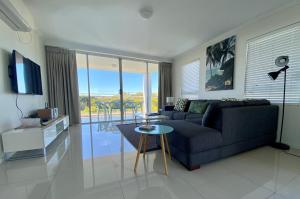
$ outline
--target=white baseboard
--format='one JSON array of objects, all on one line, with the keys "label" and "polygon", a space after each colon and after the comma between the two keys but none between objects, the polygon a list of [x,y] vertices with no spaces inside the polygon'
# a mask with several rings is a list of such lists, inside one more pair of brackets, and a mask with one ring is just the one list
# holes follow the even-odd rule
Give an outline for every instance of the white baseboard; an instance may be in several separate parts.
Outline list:
[{"label": "white baseboard", "polygon": [[291,149],[287,151],[285,152],[291,155],[295,155],[294,156],[300,157],[300,149],[291,148]]}]

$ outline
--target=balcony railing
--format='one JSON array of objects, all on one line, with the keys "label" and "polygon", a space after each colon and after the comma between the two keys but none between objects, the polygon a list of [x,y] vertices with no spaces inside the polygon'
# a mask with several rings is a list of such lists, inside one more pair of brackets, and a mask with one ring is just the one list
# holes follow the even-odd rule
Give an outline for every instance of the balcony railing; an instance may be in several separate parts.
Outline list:
[{"label": "balcony railing", "polygon": [[[101,95],[95,96],[96,95],[91,96],[91,105],[89,108],[88,101],[88,96],[83,94],[80,97],[80,101],[81,117],[82,123],[90,123],[89,113],[91,110],[91,122],[114,121],[121,120],[121,104],[120,100],[119,95],[105,95],[99,96]],[[134,119],[135,113],[140,112],[144,112],[144,97],[142,93],[124,93],[123,98],[123,102],[124,119],[129,120]],[[153,94],[151,101],[152,105],[151,110],[153,112],[158,112],[158,101],[157,94]]]}]

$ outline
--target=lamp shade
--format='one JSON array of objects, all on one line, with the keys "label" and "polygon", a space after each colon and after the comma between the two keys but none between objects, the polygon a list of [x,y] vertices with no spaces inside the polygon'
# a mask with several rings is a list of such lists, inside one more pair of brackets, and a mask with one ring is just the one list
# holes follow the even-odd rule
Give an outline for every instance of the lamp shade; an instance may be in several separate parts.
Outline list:
[{"label": "lamp shade", "polygon": [[285,66],[279,70],[277,71],[268,73],[268,75],[272,80],[276,80],[280,73],[285,71],[290,67],[286,65],[287,66]]},{"label": "lamp shade", "polygon": [[173,104],[175,102],[175,98],[173,97],[166,97],[166,103],[169,104]]},{"label": "lamp shade", "polygon": [[275,63],[278,67],[282,67],[286,66],[289,62],[289,56],[280,56],[276,58]]},{"label": "lamp shade", "polygon": [[279,75],[281,71],[275,71],[277,72],[272,72],[268,73],[269,77],[273,80],[276,80]]}]

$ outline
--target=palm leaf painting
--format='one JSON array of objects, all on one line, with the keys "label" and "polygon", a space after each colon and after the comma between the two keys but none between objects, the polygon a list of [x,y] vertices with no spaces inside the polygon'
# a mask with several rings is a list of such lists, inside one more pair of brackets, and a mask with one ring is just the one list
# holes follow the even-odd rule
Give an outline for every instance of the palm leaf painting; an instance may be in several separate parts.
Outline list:
[{"label": "palm leaf painting", "polygon": [[226,90],[233,89],[234,62],[235,56],[236,35],[226,39],[218,43],[211,46],[207,47],[206,58],[206,91]]}]

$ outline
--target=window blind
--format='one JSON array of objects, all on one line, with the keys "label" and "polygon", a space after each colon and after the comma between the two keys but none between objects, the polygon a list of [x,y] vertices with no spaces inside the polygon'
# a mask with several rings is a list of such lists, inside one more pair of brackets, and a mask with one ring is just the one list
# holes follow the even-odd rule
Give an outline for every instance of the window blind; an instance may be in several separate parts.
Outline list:
[{"label": "window blind", "polygon": [[245,97],[250,98],[265,98],[274,103],[278,103],[282,102],[283,96],[284,73],[281,73],[277,79],[273,80],[268,77],[268,73],[279,70],[281,68],[275,65],[275,60],[278,56],[287,55],[290,60],[288,66],[291,67],[287,70],[286,99],[287,103],[300,103],[300,24],[295,26],[286,28],[270,33],[258,38],[250,40],[248,43],[247,68],[245,82]]},{"label": "window blind", "polygon": [[197,60],[193,62],[185,65],[183,66],[182,77],[182,88],[181,92],[182,96],[191,97],[197,97],[199,92],[200,80],[199,75],[200,77],[200,62],[201,61]]}]

